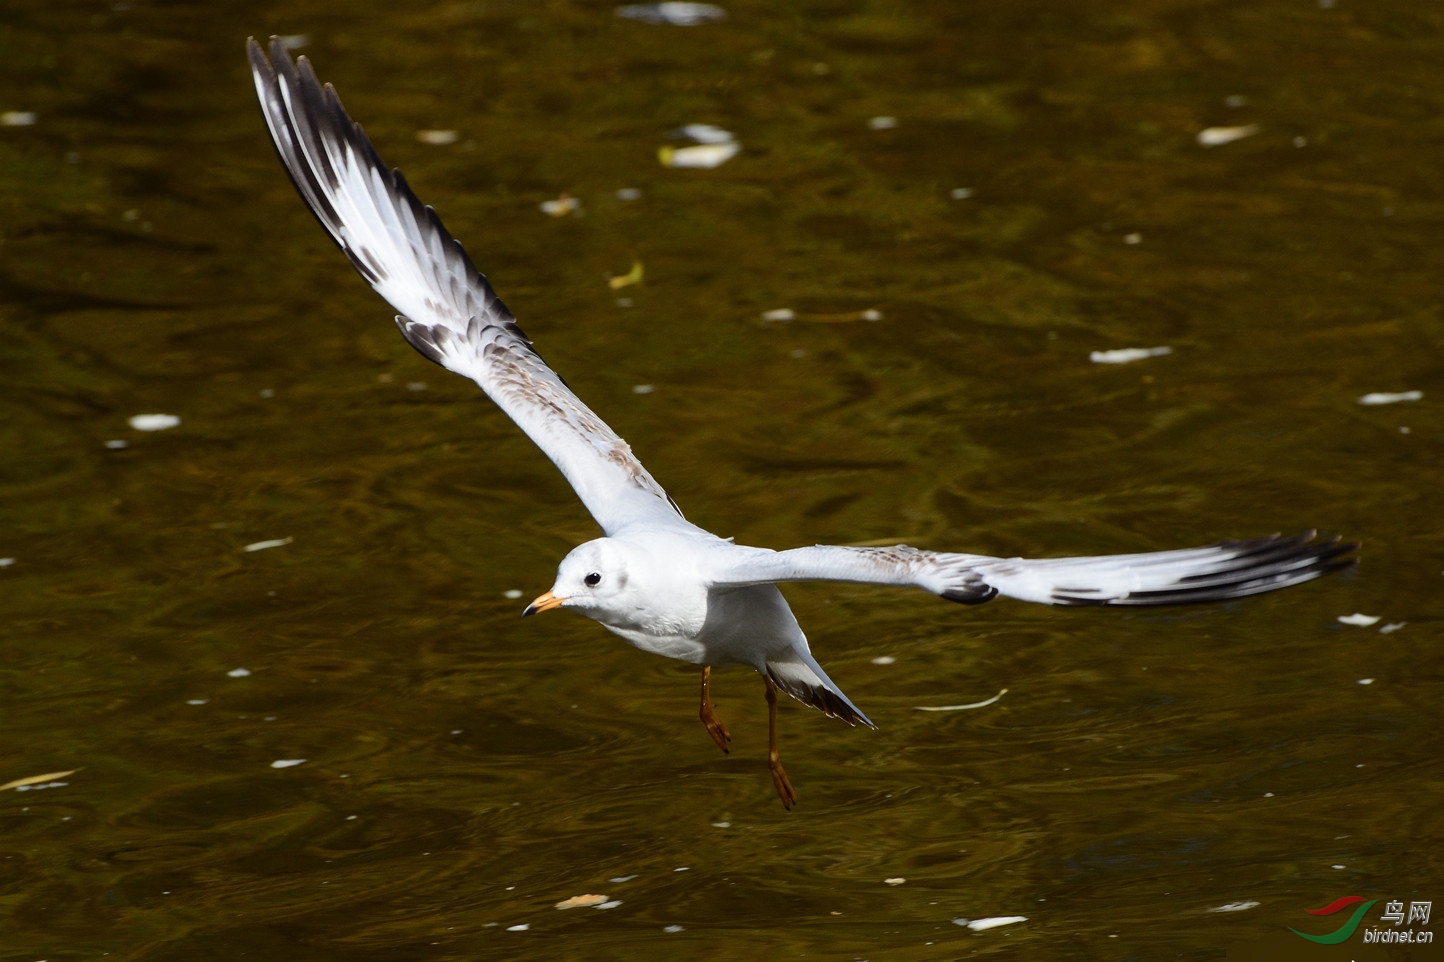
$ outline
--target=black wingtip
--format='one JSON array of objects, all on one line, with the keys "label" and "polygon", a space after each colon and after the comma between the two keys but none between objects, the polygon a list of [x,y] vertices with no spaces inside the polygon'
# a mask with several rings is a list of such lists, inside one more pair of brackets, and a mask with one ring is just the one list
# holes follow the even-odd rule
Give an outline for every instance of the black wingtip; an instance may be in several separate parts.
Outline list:
[{"label": "black wingtip", "polygon": [[1052,603],[1067,606],[1090,606],[1107,605],[1144,606],[1215,602],[1239,598],[1301,584],[1357,565],[1360,542],[1346,542],[1336,535],[1319,539],[1316,531],[1308,530],[1292,537],[1276,534],[1261,538],[1221,542],[1214,547],[1223,553],[1216,567],[1196,574],[1183,576],[1167,587],[1130,593],[1123,597],[1101,598],[1062,588],[1053,593]]}]

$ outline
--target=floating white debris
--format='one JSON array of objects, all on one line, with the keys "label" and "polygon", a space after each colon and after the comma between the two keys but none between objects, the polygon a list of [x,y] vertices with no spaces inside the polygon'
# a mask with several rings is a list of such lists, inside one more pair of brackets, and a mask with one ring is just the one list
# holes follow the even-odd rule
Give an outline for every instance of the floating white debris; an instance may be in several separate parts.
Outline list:
[{"label": "floating white debris", "polygon": [[1023,916],[1001,916],[973,920],[965,923],[967,928],[974,931],[982,931],[993,928],[1017,923],[1028,920]]},{"label": "floating white debris", "polygon": [[715,144],[701,144],[679,148],[664,146],[659,149],[658,156],[663,166],[674,168],[712,169],[719,166],[737,155],[741,149],[741,145],[734,140],[725,143]]},{"label": "floating white debris", "polygon": [[210,699],[201,698],[196,699],[190,699],[185,703],[192,706],[198,706],[207,704]]},{"label": "floating white debris", "polygon": [[506,931],[513,932],[520,932],[529,930],[530,926],[526,923],[522,923],[506,927]]},{"label": "floating white debris", "polygon": [[876,322],[882,320],[884,316],[881,311],[873,308],[863,310],[837,313],[822,313],[804,314],[786,308],[766,311],[760,316],[764,322],[782,322],[801,321],[813,323],[844,323],[860,321]]},{"label": "floating white debris", "polygon": [[1336,619],[1340,623],[1348,625],[1365,627],[1373,625],[1381,620],[1381,616],[1371,616],[1358,613],[1350,615],[1340,616]]},{"label": "floating white debris", "polygon": [[1128,234],[1123,237],[1123,242],[1127,245],[1137,245],[1141,243],[1143,239],[1142,234],[1134,232]]},{"label": "floating white debris", "polygon": [[595,906],[599,910],[609,910],[620,906],[624,902],[621,900],[610,900]]},{"label": "floating white debris", "polygon": [[683,926],[674,924],[663,927],[663,931],[669,933],[677,933],[685,930]]},{"label": "floating white debris", "polygon": [[308,759],[280,759],[272,762],[270,767],[274,769],[283,769],[298,766],[305,763]]},{"label": "floating white debris", "polygon": [[611,878],[608,881],[614,884],[621,884],[632,880],[638,877],[636,874],[631,875]]},{"label": "floating white debris", "polygon": [[276,539],[261,541],[249,544],[240,549],[244,552],[254,552],[284,546],[293,543],[293,538],[287,537],[282,539]]},{"label": "floating white debris", "polygon": [[633,393],[640,395],[645,395],[652,394],[655,389],[654,385],[648,384],[640,384],[632,386]]},{"label": "floating white debris", "polygon": [[720,821],[712,823],[712,827],[723,828],[723,829],[732,827],[730,821]]},{"label": "floating white debris", "polygon": [[955,200],[971,199],[974,195],[974,190],[970,188],[955,188],[950,191],[951,198]]},{"label": "floating white debris", "polygon": [[416,139],[422,143],[436,146],[455,144],[460,138],[459,131],[448,129],[423,129],[416,132]]},{"label": "floating white debris", "polygon": [[284,47],[288,50],[295,50],[309,45],[311,41],[311,35],[307,34],[296,34],[292,35],[284,35],[279,38]]},{"label": "floating white debris", "polygon": [[1372,685],[1376,679],[1373,678],[1362,678],[1357,681],[1357,684],[1365,686]]},{"label": "floating white debris", "polygon": [[689,124],[678,129],[677,135],[689,138],[701,144],[719,144],[733,142],[736,136],[731,132],[714,125],[706,124]]},{"label": "floating white debris", "polygon": [[564,192],[555,199],[542,202],[539,206],[541,211],[553,217],[561,217],[580,212],[581,205],[580,201]]},{"label": "floating white debris", "polygon": [[519,589],[508,589],[503,594],[505,598],[512,600],[523,598],[523,592]]},{"label": "floating white debris", "polygon": [[114,439],[105,441],[104,447],[110,450],[122,450],[128,448],[129,444],[127,441],[119,439]]},{"label": "floating white debris", "polygon": [[906,877],[891,877],[883,880],[886,885],[893,886],[903,885],[906,881]]},{"label": "floating white debris", "polygon": [[61,778],[74,774],[80,770],[67,770],[69,771],[54,772],[17,779],[0,785],[0,791],[13,789],[18,790],[26,790],[31,786],[52,783]]},{"label": "floating white debris", "polygon": [[250,675],[251,671],[245,668],[236,668],[227,672],[228,677],[237,678],[246,677]]},{"label": "floating white debris", "polygon": [[173,428],[181,423],[181,419],[175,415],[155,413],[157,414],[143,414],[132,416],[127,423],[134,429],[140,431],[158,431]]},{"label": "floating white debris", "polygon": [[614,11],[617,16],[651,24],[681,26],[694,26],[723,21],[728,17],[724,8],[712,4],[689,2],[662,2],[657,3],[630,5],[619,7]]},{"label": "floating white debris", "polygon": [[1173,352],[1171,347],[1161,346],[1150,348],[1137,348],[1117,349],[1091,352],[1089,356],[1092,363],[1109,364],[1121,364],[1149,358],[1169,355]]},{"label": "floating white debris", "polygon": [[4,557],[0,559],[0,568],[12,566],[16,563],[16,559],[13,557]]},{"label": "floating white debris", "polygon": [[615,193],[615,197],[619,200],[627,202],[635,201],[641,198],[643,193],[640,189],[634,188],[620,188]]},{"label": "floating white debris", "polygon": [[871,663],[877,665],[890,665],[895,663],[897,659],[893,656],[879,656],[871,659]]},{"label": "floating white debris", "polygon": [[1382,392],[1370,393],[1358,398],[1357,403],[1370,406],[1391,404],[1422,399],[1423,395],[1422,391],[1415,390],[1394,393]]},{"label": "floating white debris", "polygon": [[7,111],[0,114],[0,126],[30,126],[37,123],[38,117],[37,113],[26,111]]},{"label": "floating white debris", "polygon": [[1008,690],[1004,687],[994,696],[988,699],[974,703],[942,706],[915,706],[915,710],[934,712],[969,710],[990,706],[998,701]]},{"label": "floating white debris", "polygon": [[1224,101],[1225,105],[1231,108],[1238,108],[1244,106],[1247,102],[1246,96],[1241,95],[1228,95]]},{"label": "floating white debris", "polygon": [[1390,634],[1401,629],[1407,625],[1406,621],[1405,622],[1389,623],[1379,628],[1379,634]]},{"label": "floating white debris", "polygon": [[599,906],[607,902],[607,896],[599,894],[584,894],[571,897],[555,904],[555,909],[564,910],[582,907],[590,907]]},{"label": "floating white debris", "polygon": [[897,118],[890,116],[877,116],[869,119],[867,123],[869,128],[873,130],[885,130],[897,128]]},{"label": "floating white debris", "polygon": [[51,781],[49,782],[16,786],[14,790],[17,792],[35,791],[68,786],[69,783],[64,781]]},{"label": "floating white debris", "polygon": [[1261,904],[1259,901],[1247,900],[1234,902],[1207,909],[1209,913],[1229,913],[1243,911],[1257,907]]},{"label": "floating white debris", "polygon": [[1196,137],[1198,144],[1205,147],[1213,147],[1223,145],[1255,135],[1259,132],[1260,127],[1254,124],[1240,126],[1222,127],[1210,127],[1200,131]]}]

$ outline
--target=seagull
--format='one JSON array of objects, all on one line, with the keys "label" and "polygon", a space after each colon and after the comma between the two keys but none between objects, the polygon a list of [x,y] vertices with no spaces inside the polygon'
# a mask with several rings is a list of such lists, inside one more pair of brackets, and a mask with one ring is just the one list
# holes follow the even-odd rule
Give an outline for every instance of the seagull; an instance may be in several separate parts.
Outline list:
[{"label": "seagull", "polygon": [[1295,585],[1351,565],[1356,544],[1304,534],[1226,541],[1205,547],[1134,554],[1036,560],[892,547],[810,546],[781,551],[736,544],[692,524],[622,440],[543,360],[482,274],[433,210],[419,201],[399,171],[386,167],[360,125],[351,121],[332,85],[321,85],[306,56],[293,63],[280,39],[271,38],[270,58],[254,39],[248,41],[249,60],[262,112],[278,155],[303,200],[360,274],[397,312],[399,332],[424,357],[475,382],[558,467],[604,534],[573,549],[560,563],[554,584],[526,607],[524,617],[563,607],[591,618],[639,649],[701,666],[700,719],[717,747],[727,753],[731,735],[718,718],[709,694],[712,666],[749,665],[762,676],[768,710],[768,769],[781,803],[790,810],[798,799],[777,751],[777,691],[850,725],[876,727],[820,666],[777,584],[819,580],[914,587],[967,606],[1000,597],[1061,606],[1145,606],[1224,601]]}]

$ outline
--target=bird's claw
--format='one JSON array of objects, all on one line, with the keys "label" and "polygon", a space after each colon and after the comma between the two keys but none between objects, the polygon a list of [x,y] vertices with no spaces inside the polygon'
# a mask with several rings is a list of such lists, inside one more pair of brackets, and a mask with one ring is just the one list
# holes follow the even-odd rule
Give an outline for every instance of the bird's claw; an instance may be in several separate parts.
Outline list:
[{"label": "bird's claw", "polygon": [[789,810],[797,803],[797,796],[780,761],[776,759],[769,759],[769,769],[773,780],[774,786],[785,809]]},{"label": "bird's claw", "polygon": [[712,739],[724,753],[731,753],[728,744],[730,740],[730,734],[717,717],[711,704],[703,703],[699,715],[704,726]]}]

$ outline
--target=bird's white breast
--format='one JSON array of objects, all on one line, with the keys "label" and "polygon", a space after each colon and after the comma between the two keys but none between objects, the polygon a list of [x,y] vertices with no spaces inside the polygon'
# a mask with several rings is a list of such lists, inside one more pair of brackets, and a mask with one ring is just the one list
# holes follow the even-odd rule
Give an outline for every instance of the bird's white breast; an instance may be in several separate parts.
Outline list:
[{"label": "bird's white breast", "polygon": [[605,625],[608,629],[637,648],[647,652],[696,664],[710,663],[707,657],[707,648],[695,637],[689,637],[678,634],[658,634],[641,630]]}]

